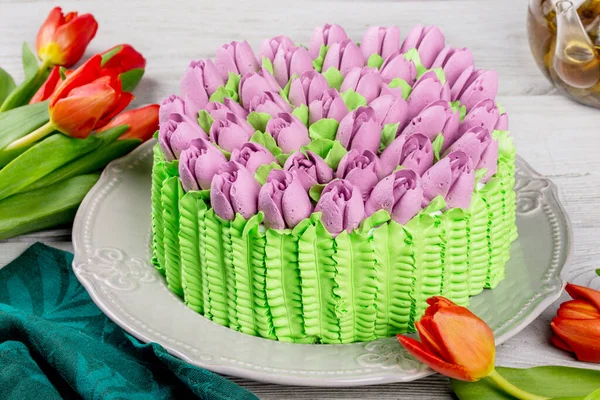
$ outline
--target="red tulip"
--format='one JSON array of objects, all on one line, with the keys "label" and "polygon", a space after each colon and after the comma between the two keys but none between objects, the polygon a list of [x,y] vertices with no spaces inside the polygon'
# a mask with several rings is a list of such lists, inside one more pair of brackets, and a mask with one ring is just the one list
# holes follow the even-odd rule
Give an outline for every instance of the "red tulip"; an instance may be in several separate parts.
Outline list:
[{"label": "red tulip", "polygon": [[467,381],[475,381],[491,375],[494,371],[495,351],[494,334],[486,323],[467,309],[457,305],[444,297],[433,297],[427,300],[429,306],[420,321],[415,324],[422,342],[398,334],[398,339],[408,352],[416,358],[438,372],[452,378]]},{"label": "red tulip", "polygon": [[551,325],[555,335],[552,338],[552,343],[556,346],[564,350],[574,353],[578,360],[589,362],[600,362],[600,292],[589,288],[568,283],[566,289],[570,296],[574,299],[561,304],[556,317],[552,320]]},{"label": "red tulip", "polygon": [[60,73],[60,67],[57,66],[53,68],[44,84],[40,87],[36,93],[32,98],[29,103],[32,104],[44,101],[50,98],[62,81]]},{"label": "red tulip", "polygon": [[135,69],[144,69],[146,64],[146,59],[129,44],[120,44],[102,53],[103,61],[102,66],[103,70],[115,70],[118,74]]},{"label": "red tulip", "polygon": [[136,109],[126,111],[120,114],[107,125],[102,128],[99,132],[121,125],[127,125],[130,127],[118,139],[139,139],[145,141],[151,138],[158,128],[158,120],[159,104],[152,104],[147,106]]},{"label": "red tulip", "polygon": [[36,49],[41,60],[47,65],[57,65],[69,67],[75,64],[83,55],[86,48],[95,35],[98,27],[97,22],[91,14],[86,14],[79,16],[77,12],[69,12],[64,16],[60,7],[56,7],[50,13],[38,32],[36,43]]},{"label": "red tulip", "polygon": [[79,68],[69,75],[53,95],[49,105],[50,121],[54,128],[70,136],[80,138],[85,137],[91,132],[104,126],[128,105],[134,96],[122,90],[120,81],[114,72],[103,75],[101,68],[102,56],[95,55]]}]

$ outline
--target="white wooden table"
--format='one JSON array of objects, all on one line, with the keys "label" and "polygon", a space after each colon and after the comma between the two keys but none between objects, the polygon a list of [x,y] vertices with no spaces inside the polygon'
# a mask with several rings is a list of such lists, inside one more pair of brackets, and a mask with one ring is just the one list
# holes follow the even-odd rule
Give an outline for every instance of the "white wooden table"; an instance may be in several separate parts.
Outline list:
[{"label": "white wooden table", "polygon": [[[67,11],[93,12],[99,22],[99,30],[87,54],[98,52],[122,42],[131,43],[145,55],[148,61],[145,78],[136,90],[136,105],[157,102],[163,97],[178,90],[180,76],[190,60],[213,56],[215,49],[223,43],[246,38],[255,49],[263,38],[285,33],[298,42],[307,43],[313,28],[326,22],[340,23],[355,40],[360,40],[366,25],[398,25],[404,35],[416,23],[436,24],[443,30],[450,44],[471,48],[478,67],[497,69],[500,79],[499,100],[509,113],[511,127],[519,154],[541,173],[549,177],[557,184],[573,225],[575,246],[570,268],[572,281],[600,289],[600,278],[593,278],[591,271],[599,266],[600,211],[596,204],[600,197],[600,176],[598,172],[598,156],[600,145],[600,111],[579,105],[559,96],[538,70],[529,52],[525,25],[527,1],[522,0],[308,1],[279,1],[133,0],[64,1],[59,4]],[[448,380],[438,375],[414,383],[344,389],[299,388],[263,384],[241,379],[232,379],[265,399],[353,398],[394,399],[446,399],[451,397]],[[19,54],[23,39],[33,45],[37,29],[55,2],[35,0],[0,0],[0,65],[18,79],[22,77]],[[548,364],[581,365],[564,352],[555,349],[547,344],[550,334],[549,321],[555,313],[558,302],[526,329],[498,349],[498,365],[523,367]],[[40,236],[34,236],[0,244],[0,267],[11,260]],[[68,236],[54,238],[41,237],[44,242],[65,249],[72,250]]]}]

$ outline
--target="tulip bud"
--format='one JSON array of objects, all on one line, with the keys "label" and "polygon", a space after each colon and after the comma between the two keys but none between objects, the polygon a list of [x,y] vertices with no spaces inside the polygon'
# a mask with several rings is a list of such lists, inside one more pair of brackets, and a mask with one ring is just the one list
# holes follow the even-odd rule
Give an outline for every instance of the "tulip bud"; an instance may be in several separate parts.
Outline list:
[{"label": "tulip bud", "polygon": [[397,97],[388,94],[380,96],[369,103],[369,106],[374,110],[378,120],[381,121],[382,125],[399,123],[398,130],[402,130],[407,120],[408,106],[405,100],[401,97]]},{"label": "tulip bud", "polygon": [[320,156],[307,150],[305,155],[301,152],[297,151],[288,157],[284,165],[283,169],[297,176],[300,182],[307,191],[315,184],[325,184],[329,182],[333,179],[333,172],[331,168]]},{"label": "tulip bud", "polygon": [[323,190],[321,196],[315,208],[315,212],[321,212],[323,222],[325,227],[332,236],[336,236],[345,230],[349,233],[359,226],[365,215],[364,205],[360,191],[357,187],[347,180],[341,179],[330,182]]},{"label": "tulip bud", "polygon": [[383,151],[380,158],[382,167],[386,175],[392,173],[397,167],[401,165],[406,168],[410,168],[418,174],[421,175],[433,165],[433,160],[434,156],[431,142],[427,136],[419,133],[415,133],[410,135],[401,134]]},{"label": "tulip bud", "polygon": [[267,113],[273,117],[277,117],[279,113],[291,113],[292,109],[291,105],[276,92],[264,92],[261,96],[257,96],[251,99],[248,109],[251,112]]},{"label": "tulip bud", "polygon": [[381,136],[381,126],[372,107],[360,107],[355,110],[344,117],[340,123],[336,136],[336,138],[347,150],[355,149],[361,152],[364,150],[369,150],[374,153],[378,152]]},{"label": "tulip bud", "polygon": [[422,179],[424,194],[424,204],[428,204],[432,199],[439,195],[445,198],[446,204],[449,208],[458,208],[467,209],[470,204],[474,188],[475,178],[472,160],[464,151],[453,151],[439,161],[423,174]]},{"label": "tulip bud", "polygon": [[183,99],[176,95],[170,95],[162,100],[160,107],[159,114],[159,124],[163,124],[164,122],[168,121],[170,115],[174,113],[184,115],[193,120],[196,113],[188,109]]},{"label": "tulip bud", "polygon": [[368,59],[370,55],[377,54],[386,59],[391,54],[398,51],[400,47],[400,32],[399,28],[395,26],[389,27],[374,26],[368,28],[365,33],[362,41],[360,45],[360,48],[365,59]]},{"label": "tulip bud", "polygon": [[435,72],[431,71],[422,75],[413,87],[411,92],[407,100],[408,106],[408,117],[411,119],[418,115],[426,106],[436,101],[441,100],[450,101],[450,90],[447,84],[442,84],[439,80]]},{"label": "tulip bud", "polygon": [[509,125],[508,114],[504,113],[500,115],[494,130],[501,130],[505,131],[509,130]]},{"label": "tulip bud", "polygon": [[455,83],[463,72],[474,65],[474,60],[471,51],[466,48],[459,49],[446,46],[439,54],[433,63],[431,68],[442,68],[444,72],[447,81],[451,88]]},{"label": "tulip bud", "polygon": [[416,116],[412,120],[403,130],[401,134],[410,135],[416,132],[423,134],[429,138],[433,142],[440,132],[444,137],[444,146],[447,147],[457,139],[460,120],[460,115],[459,111],[453,111],[448,102],[443,100],[433,102],[428,105]]},{"label": "tulip bud", "polygon": [[414,27],[408,34],[401,47],[401,53],[405,53],[412,48],[416,48],[419,54],[421,61],[425,68],[429,69],[432,65],[438,55],[444,47],[445,43],[445,38],[442,32],[435,26],[426,27],[419,24]]},{"label": "tulip bud", "polygon": [[254,134],[254,130],[250,124],[245,120],[232,113],[227,113],[224,119],[218,119],[214,121],[210,129],[210,140],[226,151],[231,152],[235,149],[240,148],[245,143],[249,141],[250,137]]},{"label": "tulip bud", "polygon": [[498,77],[496,71],[490,70],[481,70],[481,69],[472,73],[463,86],[462,90],[458,92],[457,99],[460,101],[461,105],[465,105],[468,113],[476,104],[485,99],[495,99],[498,89]]},{"label": "tulip bud", "polygon": [[420,176],[414,171],[410,169],[402,169],[391,174],[379,182],[373,189],[365,204],[365,210],[366,216],[370,216],[377,211],[383,209],[389,213],[394,221],[400,224],[405,224],[409,221],[420,211],[423,198],[423,190]]},{"label": "tulip bud", "polygon": [[55,65],[69,67],[77,63],[83,55],[88,44],[95,36],[98,26],[97,22],[91,14],[85,14],[79,16],[77,12],[71,12],[64,15],[60,7],[55,7],[50,13],[38,32],[36,40],[36,48],[40,59],[48,65]]},{"label": "tulip bud", "polygon": [[309,103],[309,122],[311,125],[321,119],[328,118],[334,119],[340,122],[349,112],[348,108],[341,97],[339,93],[336,89],[332,88],[324,91],[319,95],[317,95],[316,99]]},{"label": "tulip bud", "polygon": [[278,116],[269,120],[266,127],[266,131],[274,138],[277,144],[285,154],[293,151],[298,150],[304,145],[308,145],[311,141],[308,134],[308,130],[304,124],[295,116],[289,113],[279,113]]},{"label": "tulip bud", "polygon": [[284,87],[292,76],[293,75],[301,76],[305,72],[310,71],[314,71],[313,68],[312,60],[306,49],[302,47],[294,47],[290,48],[280,48],[276,54],[273,63],[273,69],[275,78],[281,87]]},{"label": "tulip bud", "polygon": [[171,113],[167,121],[160,124],[159,129],[158,141],[162,151],[168,161],[178,159],[182,151],[188,148],[190,143],[197,138],[208,139],[205,132],[201,129],[197,122],[181,114]]},{"label": "tulip bud", "polygon": [[341,42],[349,38],[342,27],[336,24],[326,24],[322,27],[318,27],[314,29],[312,35],[309,47],[309,54],[313,59],[318,57],[322,45],[330,45]]},{"label": "tulip bud", "polygon": [[384,81],[378,69],[369,67],[364,67],[360,68],[356,67],[356,68],[351,69],[345,77],[341,87],[340,91],[344,92],[351,89],[360,94],[366,99],[367,103],[369,103],[380,95]]},{"label": "tulip bud", "polygon": [[159,104],[152,104],[147,106],[136,109],[126,111],[120,114],[98,132],[102,132],[117,126],[128,125],[128,128],[118,139],[139,139],[143,141],[149,140],[159,127],[158,120]]},{"label": "tulip bud", "polygon": [[129,44],[119,44],[107,50],[101,54],[103,58],[102,68],[106,70],[110,69],[115,70],[120,74],[135,69],[143,69],[146,65],[146,61],[144,57]]},{"label": "tulip bud", "polygon": [[268,91],[277,92],[279,91],[280,87],[274,77],[268,71],[262,68],[258,72],[254,72],[246,74],[241,78],[238,91],[241,103],[244,107],[248,107],[254,97],[260,97],[263,93]]},{"label": "tulip bud", "polygon": [[251,172],[255,173],[258,168],[263,165],[268,165],[273,162],[277,162],[272,153],[260,144],[248,142],[244,144],[238,149],[234,149],[231,154],[231,161],[235,161],[244,166]]},{"label": "tulip bud", "polygon": [[207,140],[200,138],[191,141],[189,147],[185,150],[181,152],[179,163],[179,169],[182,185],[186,191],[195,190],[205,190],[210,189],[213,177],[217,172],[222,164],[227,163],[227,160],[223,153]]},{"label": "tulip bud", "polygon": [[336,177],[340,179],[346,179],[359,189],[362,195],[364,201],[367,199],[371,191],[384,175],[383,169],[376,154],[368,150],[360,152],[356,150],[350,150],[341,160],[337,168]]},{"label": "tulip bud", "polygon": [[459,127],[459,133],[462,134],[474,127],[480,127],[490,132],[494,130],[499,118],[499,112],[497,107],[493,100],[487,99],[479,102],[469,111],[462,122]]},{"label": "tulip bud", "polygon": [[290,38],[286,36],[277,36],[270,39],[266,39],[261,42],[259,54],[262,57],[266,57],[272,62],[274,59],[276,54],[280,48],[285,49],[294,48],[294,43]]},{"label": "tulip bud", "polygon": [[223,103],[214,101],[207,104],[205,109],[210,115],[214,119],[226,119],[227,113],[232,113],[236,115],[243,120],[247,120],[248,113],[241,105],[234,100],[225,96]]},{"label": "tulip bud", "polygon": [[260,191],[258,202],[258,209],[264,213],[264,223],[267,228],[276,229],[294,228],[301,220],[309,217],[312,211],[312,205],[307,192],[295,175],[287,171],[273,169],[269,174],[267,181]]},{"label": "tulip bud", "polygon": [[315,70],[312,69],[305,72],[298,78],[292,78],[288,97],[291,104],[297,107],[301,106],[303,104],[308,105],[330,88],[325,78]]},{"label": "tulip bud", "polygon": [[331,44],[323,61],[322,71],[326,71],[330,68],[333,67],[339,70],[344,77],[353,68],[358,67],[362,68],[365,64],[365,60],[358,46],[350,38],[337,43]]},{"label": "tulip bud", "polygon": [[257,213],[257,207],[258,197],[260,190],[260,185],[248,169],[235,161],[229,161],[221,165],[217,172],[212,179],[210,190],[210,197],[211,205],[217,215],[226,220],[234,220],[236,213],[241,214],[247,220]]},{"label": "tulip bud", "polygon": [[476,170],[482,168],[486,168],[487,172],[482,182],[483,183],[490,179],[497,172],[498,149],[498,145],[497,141],[493,140],[489,130],[480,126],[475,126],[466,132],[453,144],[447,150],[448,153],[459,150],[465,153],[471,158],[472,164]]},{"label": "tulip bud", "polygon": [[186,70],[181,80],[180,87],[180,93],[186,104],[196,114],[199,110],[204,109],[209,100],[210,96],[216,91],[218,87],[224,85],[224,81],[219,74],[218,70],[210,59],[205,60],[195,61],[190,62],[189,66]]},{"label": "tulip bud", "polygon": [[416,65],[411,61],[407,60],[399,51],[397,51],[387,56],[380,68],[380,72],[385,82],[387,83],[391,82],[395,78],[400,78],[407,82],[410,86],[414,85],[417,75]]},{"label": "tulip bud", "polygon": [[252,72],[256,72],[259,70],[260,66],[249,44],[245,41],[240,42],[235,41],[224,45],[216,51],[214,64],[221,75],[223,80],[227,81],[230,72],[242,75]]}]

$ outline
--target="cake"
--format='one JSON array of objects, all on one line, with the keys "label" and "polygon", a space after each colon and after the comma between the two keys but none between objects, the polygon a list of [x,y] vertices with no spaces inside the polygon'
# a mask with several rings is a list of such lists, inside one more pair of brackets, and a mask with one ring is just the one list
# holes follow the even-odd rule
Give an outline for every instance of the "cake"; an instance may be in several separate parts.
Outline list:
[{"label": "cake", "polygon": [[511,244],[516,238],[514,177],[515,151],[508,129],[508,116],[494,100],[499,86],[496,72],[475,68],[470,50],[448,46],[438,27],[417,25],[401,41],[398,27],[369,27],[359,44],[350,39],[341,26],[327,24],[314,30],[308,49],[281,35],[264,41],[256,54],[247,42],[231,42],[218,49],[213,60],[192,61],[182,77],[179,94],[163,99],[152,170],[152,263],[165,277],[167,287],[193,310],[216,323],[249,335],[295,343],[343,343],[362,342],[413,331],[431,296],[442,295],[463,306],[484,289],[493,289],[504,277]]}]

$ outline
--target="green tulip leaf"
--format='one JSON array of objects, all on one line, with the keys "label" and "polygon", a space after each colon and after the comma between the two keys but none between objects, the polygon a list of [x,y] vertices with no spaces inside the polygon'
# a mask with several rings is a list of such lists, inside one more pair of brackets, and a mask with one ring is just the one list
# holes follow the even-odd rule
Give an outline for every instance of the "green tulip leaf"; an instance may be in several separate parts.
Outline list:
[{"label": "green tulip leaf", "polygon": [[120,74],[119,78],[122,84],[122,90],[125,92],[132,92],[136,87],[142,78],[145,72],[144,68],[135,68]]},{"label": "green tulip leaf", "polygon": [[266,165],[262,165],[256,170],[255,174],[255,178],[262,186],[266,183],[268,175],[273,169],[277,169],[281,170],[283,168],[277,163],[273,162],[270,164]]},{"label": "green tulip leaf", "polygon": [[405,101],[409,96],[412,90],[412,87],[404,80],[400,78],[394,78],[388,85],[388,87],[392,88],[396,88],[401,87],[402,91],[402,96]]},{"label": "green tulip leaf", "polygon": [[398,131],[399,123],[393,124],[385,124],[381,134],[380,147],[379,149],[381,153],[384,150],[395,140],[397,131]]},{"label": "green tulip leaf", "polygon": [[49,70],[41,70],[32,76],[26,79],[11,92],[4,101],[0,107],[0,112],[3,112],[17,108],[28,104],[29,102],[38,90],[45,82],[49,75]]},{"label": "green tulip leaf", "polygon": [[301,121],[305,124],[304,125],[308,127],[309,117],[309,110],[307,105],[303,104],[293,110],[292,113],[295,116]]},{"label": "green tulip leaf", "polygon": [[99,174],[78,176],[28,193],[18,194],[0,201],[0,240],[26,233],[45,229],[70,223],[73,219],[81,201],[98,180]]},{"label": "green tulip leaf", "polygon": [[67,76],[67,69],[65,67],[61,66],[59,67],[59,71],[60,79],[62,80],[66,80]]},{"label": "green tulip leaf", "polygon": [[4,101],[16,87],[14,80],[10,74],[4,70],[5,69],[0,68],[0,107]]},{"label": "green tulip leaf", "polygon": [[320,73],[322,72],[322,68],[324,61],[326,55],[329,48],[329,46],[325,45],[321,45],[321,46],[318,57],[313,60],[313,67],[316,71]]},{"label": "green tulip leaf", "polygon": [[321,196],[322,192],[326,185],[327,184],[315,184],[310,187],[309,191],[309,195],[311,199],[315,202],[318,202]]},{"label": "green tulip leaf", "polygon": [[37,74],[39,67],[37,58],[35,54],[26,42],[24,42],[22,48],[22,62],[25,78],[26,79],[30,78]]},{"label": "green tulip leaf", "polygon": [[250,142],[261,144],[263,146],[268,150],[276,157],[283,153],[281,149],[276,143],[275,139],[268,133],[260,131],[256,131],[254,135],[250,138]]},{"label": "green tulip leaf", "polygon": [[[600,386],[600,371],[556,366],[538,367],[526,369],[507,368],[501,367],[496,368],[499,374],[516,386],[530,393],[551,398],[573,398],[577,397],[585,399],[592,395],[598,397],[593,392],[597,391]],[[491,400],[514,400],[514,397],[508,395],[501,391],[490,379],[483,379],[477,382],[466,382],[455,380],[451,380],[452,389],[460,400],[482,399]]]},{"label": "green tulip leaf", "polygon": [[600,269],[596,269],[595,271],[598,276],[600,276]]},{"label": "green tulip leaf", "polygon": [[349,110],[352,111],[362,106],[366,106],[367,104],[365,97],[351,89],[349,89],[342,93],[341,92],[341,97],[344,102]]},{"label": "green tulip leaf", "polygon": [[311,140],[324,139],[331,140],[335,140],[336,135],[339,124],[337,120],[329,118],[324,118],[313,123],[309,128],[309,135]]},{"label": "green tulip leaf", "polygon": [[441,157],[441,151],[443,147],[444,142],[444,138],[442,134],[440,134],[442,133],[438,134],[434,141],[432,142],[432,146],[434,154],[434,158],[435,162],[439,161]]},{"label": "green tulip leaf", "polygon": [[375,53],[370,56],[369,57],[367,61],[367,66],[369,67],[376,68],[380,68],[384,61],[383,57],[376,53]]},{"label": "green tulip leaf", "polygon": [[417,49],[413,48],[403,54],[404,58],[409,61],[412,61],[415,66],[417,73],[417,77],[419,77],[424,74],[427,70],[422,63],[420,56]]},{"label": "green tulip leaf", "polygon": [[254,112],[248,113],[247,121],[254,129],[258,131],[265,132],[268,121],[272,118],[270,114],[264,113]]},{"label": "green tulip leaf", "polygon": [[111,59],[118,53],[123,49],[123,45],[118,45],[120,46],[116,46],[109,51],[108,51],[101,55],[101,65],[102,67]]},{"label": "green tulip leaf", "polygon": [[331,67],[321,75],[323,75],[324,76],[328,83],[331,88],[335,88],[339,91],[341,87],[344,77],[339,70],[338,71],[335,67]]},{"label": "green tulip leaf", "polygon": [[214,120],[209,113],[205,110],[200,110],[198,113],[198,122],[201,128],[208,134]]},{"label": "green tulip leaf", "polygon": [[320,139],[314,140],[308,145],[302,147],[302,152],[310,151],[322,157],[329,166],[334,170],[336,170],[341,160],[348,151],[342,146],[340,142],[336,140]]},{"label": "green tulip leaf", "polygon": [[48,106],[48,102],[42,102],[21,107],[0,113],[0,149],[4,148],[13,142],[25,136],[45,124],[49,121]]},{"label": "green tulip leaf", "polygon": [[270,59],[264,56],[262,58],[262,67],[266,70],[272,75],[274,74],[274,70],[273,65]]}]

